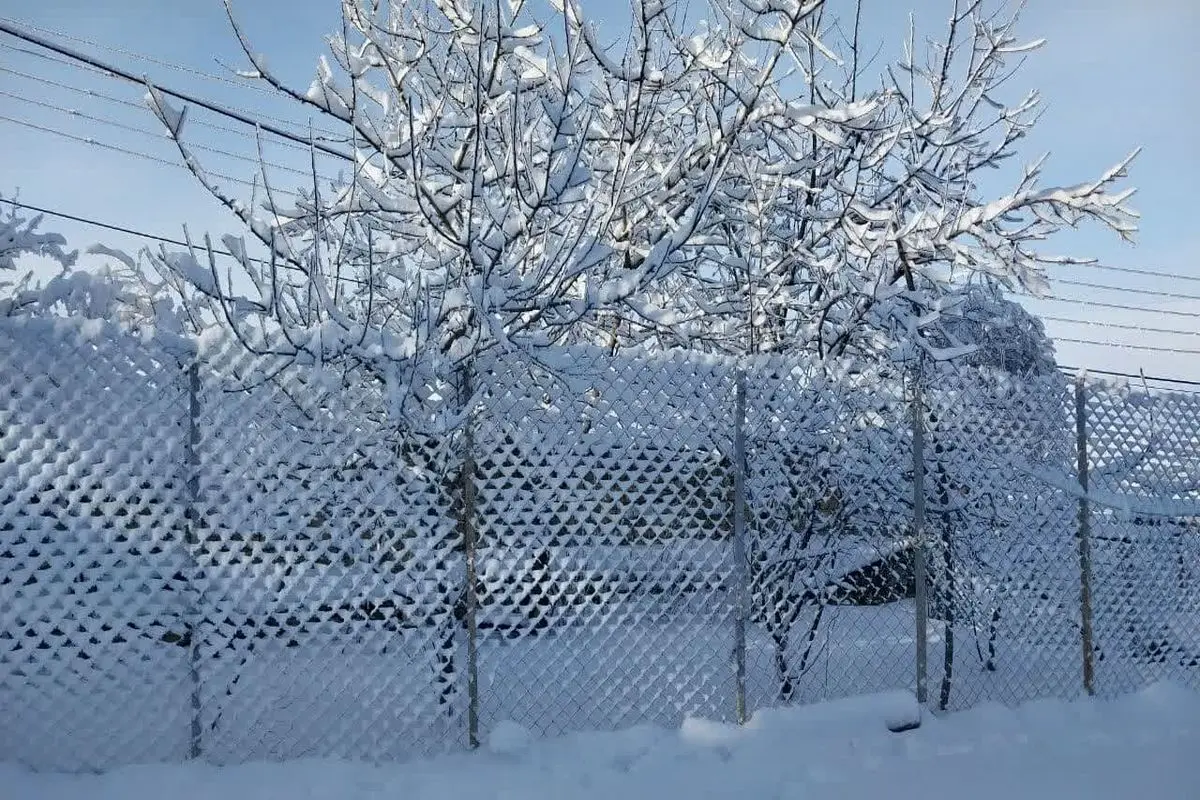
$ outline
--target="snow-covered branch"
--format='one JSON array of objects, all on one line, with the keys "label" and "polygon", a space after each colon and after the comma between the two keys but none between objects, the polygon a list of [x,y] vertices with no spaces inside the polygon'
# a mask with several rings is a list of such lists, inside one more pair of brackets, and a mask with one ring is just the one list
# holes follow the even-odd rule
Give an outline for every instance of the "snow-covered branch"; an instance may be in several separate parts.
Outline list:
[{"label": "snow-covered branch", "polygon": [[710,0],[707,21],[684,30],[681,9],[669,0],[635,0],[623,38],[608,43],[586,18],[580,0],[558,0],[548,14],[534,13],[532,4],[439,0],[425,4],[343,0],[343,24],[309,87],[289,86],[257,52],[227,0],[230,19],[255,77],[344,130],[354,156],[349,175],[300,187],[286,204],[263,170],[261,197],[247,205],[222,190],[187,146],[184,115],[152,92],[148,99],[198,180],[234,213],[270,255],[262,261],[238,257],[234,274],[217,272],[202,248],[156,260],[210,324],[273,335],[290,355],[354,359],[383,375],[448,370],[490,348],[531,350],[580,340],[616,347],[677,347],[732,351],[814,350],[824,355],[884,350],[917,337],[941,358],[969,351],[927,334],[969,275],[1035,291],[1045,285],[1047,266],[1067,260],[1041,250],[1058,229],[1090,220],[1130,238],[1137,222],[1124,187],[1128,159],[1095,180],[1064,187],[1042,185],[1040,161],[1019,172],[1010,191],[991,197],[979,176],[1011,161],[1039,116],[1036,91],[1008,103],[1002,97],[1021,60],[1038,46],[1015,37],[1016,14],[979,0],[959,0],[945,35],[921,50],[914,39],[871,86],[857,3],[851,21],[836,19],[822,1]]}]

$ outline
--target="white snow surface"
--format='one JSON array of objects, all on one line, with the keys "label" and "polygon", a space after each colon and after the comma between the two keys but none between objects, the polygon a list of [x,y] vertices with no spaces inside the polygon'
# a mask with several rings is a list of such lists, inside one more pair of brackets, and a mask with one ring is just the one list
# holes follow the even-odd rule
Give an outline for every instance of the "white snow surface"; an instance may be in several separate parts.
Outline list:
[{"label": "white snow surface", "polygon": [[244,800],[278,798],[325,800],[492,798],[547,800],[666,798],[920,798],[926,800],[1057,798],[1191,800],[1200,796],[1200,693],[1159,682],[1137,693],[1112,700],[1038,701],[1013,709],[991,704],[939,718],[926,715],[920,729],[891,733],[887,726],[916,711],[912,697],[903,693],[866,696],[817,705],[759,712],[745,727],[688,718],[678,730],[643,726],[610,733],[588,733],[537,741],[517,725],[500,726],[479,751],[388,765],[322,760],[217,767],[196,763],[127,767],[103,774],[70,775],[35,772],[0,764],[0,794],[7,800],[145,800],[168,797],[184,800]]}]

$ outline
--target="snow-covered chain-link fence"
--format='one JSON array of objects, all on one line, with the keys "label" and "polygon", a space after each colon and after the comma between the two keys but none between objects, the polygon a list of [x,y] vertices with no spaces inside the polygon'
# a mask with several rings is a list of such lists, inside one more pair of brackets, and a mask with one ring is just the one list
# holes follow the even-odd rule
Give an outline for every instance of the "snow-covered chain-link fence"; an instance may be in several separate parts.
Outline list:
[{"label": "snow-covered chain-link fence", "polygon": [[250,357],[236,345],[195,348],[65,320],[5,319],[0,327],[0,758],[64,770],[193,757],[219,762],[320,756],[389,759],[468,745],[507,719],[543,733],[680,721],[686,714],[735,721],[763,707],[893,689],[916,689],[933,709],[1127,690],[1164,677],[1200,686],[1200,537],[1198,531],[1200,396],[1156,394],[1053,376],[1022,380],[982,370],[926,365],[921,374],[877,366],[825,365],[801,358],[727,358],[673,354],[612,357],[587,349],[481,360],[454,385],[427,387],[440,412],[404,409],[356,375]]}]

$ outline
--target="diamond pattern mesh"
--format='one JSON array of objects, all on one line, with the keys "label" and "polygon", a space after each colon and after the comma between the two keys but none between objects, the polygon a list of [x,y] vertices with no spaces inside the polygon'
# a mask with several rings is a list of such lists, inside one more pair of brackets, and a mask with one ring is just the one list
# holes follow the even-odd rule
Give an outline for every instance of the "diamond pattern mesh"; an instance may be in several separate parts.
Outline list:
[{"label": "diamond pattern mesh", "polygon": [[836,374],[790,361],[766,360],[750,366],[746,406],[748,538],[747,547],[752,606],[748,651],[752,707],[800,702],[909,687],[915,683],[912,589],[911,485],[904,480],[911,449],[901,379],[878,371]]},{"label": "diamond pattern mesh", "polygon": [[678,724],[686,714],[733,717],[731,493],[733,476],[729,459],[734,405],[733,371],[697,357],[666,357],[641,363],[582,350],[563,354],[564,362],[552,368],[516,358],[503,359],[481,377],[482,409],[476,440],[480,581],[481,706],[484,725],[506,718],[546,733],[582,728],[612,728],[646,720]]},{"label": "diamond pattern mesh", "polygon": [[45,320],[5,320],[0,329],[0,650],[0,757],[35,764],[48,762],[66,769],[90,769],[137,760],[179,759],[188,755],[187,721],[189,704],[187,651],[171,641],[186,612],[186,559],[181,498],[187,391],[176,362],[121,337],[92,338],[68,325]]},{"label": "diamond pattern mesh", "polygon": [[929,663],[930,701],[935,708],[963,708],[984,700],[1015,703],[1038,697],[1071,697],[1082,693],[1078,499],[1063,488],[1075,485],[1076,442],[1071,385],[1061,376],[1016,379],[993,371],[942,367],[931,372],[924,396],[925,420],[926,554],[928,567],[930,620]]},{"label": "diamond pattern mesh", "polygon": [[[275,758],[306,754],[382,759],[439,748],[462,736],[461,632],[454,610],[462,588],[462,559],[447,476],[453,474],[452,443],[402,436],[387,424],[382,398],[362,389],[361,377],[267,363],[231,346],[209,356],[198,402],[197,572],[202,752],[212,761]],[[399,712],[390,700],[405,697]]]},{"label": "diamond pattern mesh", "polygon": [[399,416],[390,395],[364,374],[252,356],[233,343],[206,342],[201,353],[86,322],[6,318],[0,328],[0,759],[69,771],[193,757],[218,762],[324,756],[386,760],[468,746],[506,719],[545,734],[652,722],[673,725],[690,715],[734,721],[764,707],[916,686],[915,564],[920,553],[927,569],[929,705],[947,709],[1085,692],[1083,637],[1091,635],[1092,689],[1110,696],[1162,678],[1200,684],[1200,546],[1195,524],[1199,400],[1098,384],[1082,389],[1088,492],[1080,488],[1075,388],[1061,376],[1021,380],[977,369],[929,367],[922,381],[925,504],[924,539],[913,536],[913,381],[889,368],[773,357],[734,360],[691,354],[620,356],[588,348],[486,356],[473,365],[470,385],[425,387],[430,408]]},{"label": "diamond pattern mesh", "polygon": [[1200,672],[1200,526],[1196,512],[1200,495],[1200,395],[1178,393],[1149,393],[1097,382],[1085,388],[1091,462],[1093,595],[1096,636],[1096,673],[1099,692],[1110,695],[1131,691],[1151,681],[1168,680],[1196,686]]}]

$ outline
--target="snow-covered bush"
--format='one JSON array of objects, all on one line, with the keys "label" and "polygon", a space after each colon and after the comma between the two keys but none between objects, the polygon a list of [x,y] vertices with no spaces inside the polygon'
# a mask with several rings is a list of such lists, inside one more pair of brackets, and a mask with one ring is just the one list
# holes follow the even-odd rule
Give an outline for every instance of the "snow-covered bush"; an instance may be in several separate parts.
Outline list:
[{"label": "snow-covered bush", "polygon": [[[67,250],[67,239],[59,233],[41,231],[42,215],[27,217],[13,204],[7,213],[0,213],[0,315],[70,316],[84,319],[109,321],[127,325],[166,324],[173,330],[181,330],[174,295],[164,292],[161,285],[152,284],[139,263],[125,253],[100,245],[90,247],[88,253],[107,257],[108,262],[95,271],[76,268],[78,250]],[[57,263],[58,271],[47,279],[37,279],[34,270],[19,272],[18,261],[29,256],[43,258]],[[19,273],[15,279],[4,278],[5,272]],[[7,205],[0,196],[0,206]]]},{"label": "snow-covered bush", "polygon": [[963,354],[954,360],[956,364],[997,369],[1009,375],[1036,377],[1057,374],[1054,345],[1046,333],[1042,321],[1015,301],[1005,298],[999,284],[989,279],[954,290],[947,298],[954,306],[951,312],[942,314],[937,324],[925,328],[925,338],[939,348],[947,351],[960,350]]},{"label": "snow-covered bush", "polygon": [[0,196],[0,272],[17,270],[17,258],[24,255],[44,256],[58,262],[64,268],[68,268],[76,261],[77,252],[65,250],[67,243],[61,234],[38,232],[43,216],[26,217],[20,210],[19,206],[10,203]]}]

